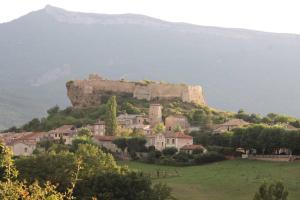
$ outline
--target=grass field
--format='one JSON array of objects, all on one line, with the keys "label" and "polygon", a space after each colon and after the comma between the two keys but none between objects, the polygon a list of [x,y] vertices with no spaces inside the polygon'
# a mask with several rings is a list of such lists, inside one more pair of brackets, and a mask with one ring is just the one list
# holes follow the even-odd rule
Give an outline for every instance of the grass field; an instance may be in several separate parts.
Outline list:
[{"label": "grass field", "polygon": [[232,160],[199,166],[185,167],[172,167],[139,163],[137,162],[126,162],[130,169],[132,169],[155,174],[157,169],[168,171],[171,175],[175,170],[179,172],[179,176],[155,179],[153,180],[167,183],[171,188],[172,186],[174,196],[180,200],[251,200],[261,183],[265,181],[269,182],[281,180],[289,190],[289,200],[300,200],[300,163],[283,163],[260,161],[238,160]]}]

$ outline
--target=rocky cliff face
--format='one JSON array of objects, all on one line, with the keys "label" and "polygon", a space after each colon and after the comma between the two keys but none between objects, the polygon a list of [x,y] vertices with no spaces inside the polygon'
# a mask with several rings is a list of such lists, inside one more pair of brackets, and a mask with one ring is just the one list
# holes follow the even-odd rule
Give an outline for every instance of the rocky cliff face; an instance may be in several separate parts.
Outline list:
[{"label": "rocky cliff face", "polygon": [[152,82],[129,82],[121,80],[118,81],[102,79],[99,75],[90,75],[88,79],[82,80],[78,80],[70,81],[66,84],[68,92],[68,96],[71,102],[74,107],[84,107],[100,105],[102,97],[109,94],[120,95],[127,95],[139,99],[145,99],[150,101],[154,99],[166,99],[179,98],[185,102],[193,102],[204,105],[206,104],[204,98],[203,91],[201,86],[194,86],[182,84],[175,84]]}]

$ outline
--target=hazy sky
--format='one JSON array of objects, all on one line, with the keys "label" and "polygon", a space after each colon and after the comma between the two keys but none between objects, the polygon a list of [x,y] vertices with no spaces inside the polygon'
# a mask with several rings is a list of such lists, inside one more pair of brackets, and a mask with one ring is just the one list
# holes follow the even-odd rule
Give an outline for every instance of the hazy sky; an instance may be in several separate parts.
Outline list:
[{"label": "hazy sky", "polygon": [[179,0],[91,0],[0,0],[0,22],[6,22],[19,17],[33,10],[41,9],[48,4],[70,10],[86,12],[105,13],[133,13],[142,14],[170,21],[174,21],[187,22],[202,25],[243,28],[275,32],[279,32],[300,33],[300,0]]}]

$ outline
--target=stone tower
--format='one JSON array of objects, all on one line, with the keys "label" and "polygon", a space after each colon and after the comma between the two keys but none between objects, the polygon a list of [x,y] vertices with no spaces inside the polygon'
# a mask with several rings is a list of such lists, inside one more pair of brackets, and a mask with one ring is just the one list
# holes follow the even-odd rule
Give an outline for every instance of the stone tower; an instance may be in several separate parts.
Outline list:
[{"label": "stone tower", "polygon": [[149,113],[149,118],[150,126],[153,127],[157,124],[162,122],[162,106],[159,104],[150,104]]}]

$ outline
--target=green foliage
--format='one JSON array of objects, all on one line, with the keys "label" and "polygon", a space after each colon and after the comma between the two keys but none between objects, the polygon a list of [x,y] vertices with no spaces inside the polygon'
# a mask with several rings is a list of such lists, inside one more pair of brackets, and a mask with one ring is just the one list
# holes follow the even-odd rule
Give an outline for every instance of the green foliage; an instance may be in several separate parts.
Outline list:
[{"label": "green foliage", "polygon": [[47,111],[48,115],[50,115],[57,114],[60,110],[59,105],[58,107],[57,105],[53,107],[48,110]]},{"label": "green foliage", "polygon": [[246,128],[233,129],[233,134],[231,138],[231,146],[236,148],[237,147],[241,147],[245,149],[249,149],[254,148],[263,153],[272,153],[281,148],[287,148],[293,151],[300,148],[299,141],[300,143],[300,131],[289,131],[282,127],[278,126],[253,125]]},{"label": "green foliage", "polygon": [[25,183],[17,181],[15,181],[10,183],[8,182],[0,182],[0,199],[5,200],[14,200],[18,199],[19,200],[62,200],[67,199],[65,195],[56,191],[56,186],[52,185],[48,182],[43,185],[42,188],[36,181],[32,184],[28,185]]},{"label": "green foliage", "polygon": [[263,116],[256,114],[253,113],[251,114],[246,113],[244,110],[240,109],[235,115],[236,118],[242,119],[248,122],[253,123],[263,123],[271,125],[272,124],[277,124],[288,123],[293,125],[294,126],[299,128],[300,126],[299,120],[296,118],[288,116],[276,114],[274,113],[270,113],[263,117]]},{"label": "green foliage", "polygon": [[112,96],[108,101],[106,104],[106,111],[105,124],[106,134],[111,135],[115,135],[117,131],[117,121],[116,117],[117,113],[117,107],[116,96]]},{"label": "green foliage", "polygon": [[163,155],[168,156],[173,156],[176,152],[177,154],[178,149],[177,151],[177,148],[173,147],[168,147],[166,148],[162,151]]},{"label": "green foliage", "polygon": [[228,147],[230,146],[231,138],[231,133],[217,134],[213,134],[209,132],[195,131],[189,134],[192,136],[193,136],[195,145],[196,144],[200,144],[206,146],[223,146]]},{"label": "green foliage", "polygon": [[70,150],[71,152],[75,152],[77,151],[80,144],[94,144],[92,145],[96,144],[93,142],[91,137],[90,136],[82,135],[83,136],[79,136],[75,137],[72,141],[72,144]]},{"label": "green foliage", "polygon": [[59,191],[64,192],[71,186],[73,181],[75,180],[74,173],[77,169],[76,158],[74,155],[75,154],[63,152],[58,154],[43,154],[32,157],[27,157],[21,158],[16,161],[16,166],[20,173],[19,180],[25,180],[31,183],[35,182],[36,180],[40,183],[44,184],[48,181],[54,184],[59,184],[58,189]]},{"label": "green foliage", "polygon": [[194,162],[197,164],[202,164],[214,162],[225,160],[225,159],[224,155],[221,154],[216,152],[210,151],[212,152],[202,153],[204,154],[199,154],[195,155]]},{"label": "green foliage", "polygon": [[178,124],[177,124],[174,129],[174,132],[181,132],[182,131],[182,127]]},{"label": "green foliage", "polygon": [[159,159],[162,155],[162,153],[160,151],[156,150],[152,151],[149,151],[148,156],[147,154],[146,162],[151,163],[155,163],[157,159]]},{"label": "green foliage", "polygon": [[165,127],[163,123],[158,123],[160,124],[155,125],[153,129],[154,133],[158,134],[159,133],[164,133],[165,131]]},{"label": "green foliage", "polygon": [[255,195],[253,199],[254,200],[287,200],[288,195],[288,191],[286,190],[284,186],[281,182],[276,182],[278,183],[266,184],[268,183],[263,183],[260,187],[258,191]]},{"label": "green foliage", "polygon": [[17,199],[22,200],[64,200],[65,195],[56,191],[56,186],[52,185],[47,181],[42,188],[35,180],[32,184],[27,184],[24,182],[20,182],[16,180],[19,173],[15,166],[14,161],[12,158],[12,153],[10,149],[4,145],[0,143],[0,165],[1,169],[0,170],[1,174],[0,189],[0,199],[7,200],[13,200]]},{"label": "green foliage", "polygon": [[17,177],[18,173],[18,172],[15,167],[14,162],[14,161],[12,158],[12,153],[11,149],[4,145],[5,144],[0,143],[0,180],[3,181],[9,181],[13,180]]},{"label": "green foliage", "polygon": [[91,130],[85,127],[83,127],[79,129],[78,132],[78,136],[83,136],[92,137],[92,133]]},{"label": "green foliage", "polygon": [[121,175],[114,173],[109,173],[102,175],[93,176],[88,179],[81,181],[75,189],[75,196],[81,199],[90,199],[93,197],[98,199],[117,200],[131,199],[134,200],[163,200],[174,199],[171,195],[171,189],[164,184],[160,184],[152,186],[151,180],[147,177],[140,173],[131,172],[131,173]]},{"label": "green foliage", "polygon": [[174,158],[177,162],[186,163],[189,161],[190,157],[191,156],[187,153],[183,152],[180,152],[174,156]]},{"label": "green foliage", "polygon": [[145,145],[147,142],[145,138],[141,137],[131,137],[133,138],[128,138],[127,141],[127,145],[128,151],[129,153],[140,152],[145,152],[146,150]]},{"label": "green foliage", "polygon": [[[68,151],[54,152],[39,154],[35,156],[27,157],[23,157],[17,160],[17,167],[20,172],[20,180],[24,179],[30,183],[32,183],[37,180],[43,184],[49,181],[55,184],[59,184],[58,189],[59,191],[64,192],[68,191],[68,189],[72,187],[74,183],[77,179],[84,179],[97,174],[102,173],[106,173],[110,172],[117,173],[125,173],[128,171],[126,167],[122,167],[118,166],[111,154],[105,153],[97,146],[90,144],[77,143],[76,148],[74,153]],[[78,173],[78,167],[81,167]]]},{"label": "green foliage", "polygon": [[124,151],[127,147],[127,151],[132,155],[133,155],[137,152],[144,152],[146,151],[146,147],[145,146],[146,142],[147,142],[145,138],[141,137],[132,137],[130,138],[118,138],[113,141],[114,144],[124,152]]},{"label": "green foliage", "polygon": [[125,138],[118,138],[114,140],[113,139],[113,144],[114,144],[120,149],[124,152],[127,147],[127,139]]},{"label": "green foliage", "polygon": [[121,110],[128,114],[141,114],[142,112],[143,111],[139,108],[135,106],[131,103],[127,102],[124,102],[121,106]]},{"label": "green foliage", "polygon": [[79,175],[80,178],[85,178],[93,176],[100,173],[123,173],[127,171],[126,167],[122,167],[118,166],[112,155],[108,153],[104,153],[100,148],[94,145],[88,144],[79,144],[78,149],[75,154],[75,157],[82,162],[82,169]]}]

